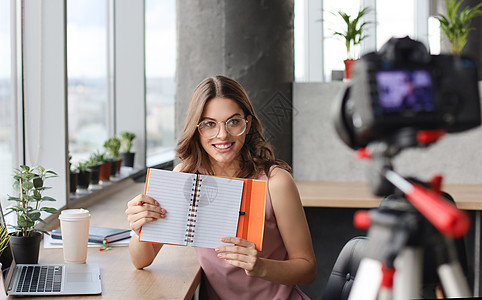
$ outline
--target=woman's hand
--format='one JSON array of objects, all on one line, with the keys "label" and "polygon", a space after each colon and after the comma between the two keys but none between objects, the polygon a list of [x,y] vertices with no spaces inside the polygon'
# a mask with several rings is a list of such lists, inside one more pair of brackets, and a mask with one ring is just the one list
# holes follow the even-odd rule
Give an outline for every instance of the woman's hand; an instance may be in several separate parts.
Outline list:
[{"label": "woman's hand", "polygon": [[165,218],[166,210],[160,207],[158,202],[154,198],[142,194],[137,196],[128,202],[126,211],[125,212],[127,216],[130,227],[138,236],[139,231],[144,224],[154,221],[161,218]]},{"label": "woman's hand", "polygon": [[236,237],[226,237],[221,239],[222,242],[236,244],[232,246],[221,246],[216,248],[215,250],[218,254],[218,257],[224,259],[228,263],[234,266],[244,269],[248,276],[257,277],[262,277],[261,266],[261,261],[258,257],[258,251],[253,243],[244,239]]}]

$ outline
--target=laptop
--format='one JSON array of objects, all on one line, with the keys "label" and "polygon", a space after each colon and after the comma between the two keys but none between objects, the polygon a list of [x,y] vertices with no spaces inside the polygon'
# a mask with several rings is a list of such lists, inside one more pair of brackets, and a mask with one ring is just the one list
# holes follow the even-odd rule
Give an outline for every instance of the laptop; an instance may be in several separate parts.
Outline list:
[{"label": "laptop", "polygon": [[[0,261],[2,264],[2,273],[4,289],[7,295],[31,296],[60,295],[79,295],[100,294],[102,291],[101,284],[100,269],[98,264],[16,264],[9,244],[0,257]],[[3,212],[0,205],[0,226],[5,227]]]}]

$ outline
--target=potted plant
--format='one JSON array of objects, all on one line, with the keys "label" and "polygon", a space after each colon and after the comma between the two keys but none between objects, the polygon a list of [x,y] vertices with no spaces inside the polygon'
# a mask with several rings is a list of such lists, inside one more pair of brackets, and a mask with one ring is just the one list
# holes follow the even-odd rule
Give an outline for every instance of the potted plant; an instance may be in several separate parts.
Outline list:
[{"label": "potted plant", "polygon": [[[100,180],[100,171],[101,167],[104,163],[105,157],[104,159],[104,155],[98,152],[95,152],[90,155],[88,162],[89,167],[91,171],[91,175],[90,184],[93,185],[98,185]],[[110,175],[110,167],[108,168],[109,172],[109,177]]]},{"label": "potted plant", "polygon": [[41,232],[47,233],[47,231],[38,227],[38,223],[42,223],[48,225],[42,218],[41,213],[44,212],[52,214],[58,213],[57,209],[50,207],[43,207],[44,202],[56,201],[51,197],[43,195],[44,191],[51,188],[43,185],[47,179],[58,176],[53,170],[46,169],[41,166],[30,167],[22,164],[19,168],[14,169],[14,181],[13,188],[19,194],[16,196],[9,196],[8,201],[14,201],[14,205],[10,206],[6,208],[7,214],[15,213],[17,221],[15,225],[8,225],[15,230],[11,235],[10,244],[17,263],[29,263],[36,264],[38,261],[38,257],[41,238]]},{"label": "potted plant", "polygon": [[89,161],[81,161],[77,163],[76,167],[79,172],[78,179],[78,188],[87,190],[90,184],[91,177],[91,173],[90,166],[88,162]]},{"label": "potted plant", "polygon": [[351,78],[351,65],[359,58],[359,54],[358,45],[368,36],[364,32],[364,28],[371,22],[361,22],[361,18],[367,14],[371,10],[367,7],[359,11],[355,18],[342,11],[333,12],[332,14],[340,17],[344,22],[346,26],[344,31],[335,31],[334,34],[336,36],[340,36],[344,38],[347,54],[347,59],[344,61],[345,65],[345,78]]},{"label": "potted plant", "polygon": [[120,139],[114,136],[110,138],[104,143],[104,147],[107,151],[109,159],[112,163],[111,168],[111,175],[114,176],[120,171],[120,168],[122,159],[119,154],[120,146]]},{"label": "potted plant", "polygon": [[463,1],[453,0],[445,0],[446,10],[446,15],[440,15],[436,16],[440,23],[441,29],[443,33],[449,41],[451,54],[460,55],[466,44],[468,35],[473,28],[470,27],[470,20],[474,18],[482,15],[482,2],[472,8],[466,7],[459,13],[459,8]]},{"label": "potted plant", "polygon": [[110,177],[111,169],[112,162],[108,159],[107,158],[105,153],[97,151],[92,154],[91,155],[91,159],[101,163],[99,170],[99,180],[101,183],[105,183],[110,181]]},{"label": "potted plant", "polygon": [[135,154],[135,153],[130,151],[133,145],[132,141],[136,136],[134,133],[126,131],[122,131],[124,132],[120,132],[121,149],[122,159],[122,165],[128,167],[133,167]]},{"label": "potted plant", "polygon": [[70,173],[69,177],[70,185],[70,193],[75,194],[77,189],[78,183],[78,174],[79,172],[73,168],[72,169],[72,165],[71,161],[72,157],[73,156],[69,155],[69,167]]}]

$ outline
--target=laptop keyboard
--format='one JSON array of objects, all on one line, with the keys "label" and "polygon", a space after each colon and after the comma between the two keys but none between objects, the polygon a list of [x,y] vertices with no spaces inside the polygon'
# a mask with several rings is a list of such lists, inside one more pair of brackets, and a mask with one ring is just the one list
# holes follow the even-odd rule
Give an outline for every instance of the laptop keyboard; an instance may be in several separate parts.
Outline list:
[{"label": "laptop keyboard", "polygon": [[23,266],[22,268],[19,282],[17,286],[17,292],[60,292],[61,288],[62,274],[62,266]]}]

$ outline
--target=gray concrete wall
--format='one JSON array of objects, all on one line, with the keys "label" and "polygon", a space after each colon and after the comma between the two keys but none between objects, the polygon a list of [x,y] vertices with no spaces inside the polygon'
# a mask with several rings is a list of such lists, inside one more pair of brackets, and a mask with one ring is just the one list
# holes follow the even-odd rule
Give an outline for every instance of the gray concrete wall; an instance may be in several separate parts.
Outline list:
[{"label": "gray concrete wall", "polygon": [[234,78],[244,86],[251,99],[265,129],[267,137],[274,147],[278,157],[292,163],[292,97],[291,84],[294,80],[294,48],[293,17],[294,5],[293,0],[244,1],[214,0],[177,0],[178,50],[176,84],[176,115],[175,122],[177,138],[181,135],[187,109],[193,89],[205,76],[224,75]]},{"label": "gray concrete wall", "polygon": [[[324,181],[356,181],[367,182],[366,170],[370,162],[355,160],[353,151],[349,148],[338,138],[331,121],[331,102],[341,90],[345,83],[339,82],[331,83],[295,83],[293,89],[293,104],[294,108],[293,131],[293,168],[295,180]],[[415,176],[426,181],[436,174],[444,175],[444,183],[477,184],[482,184],[482,127],[465,132],[446,135],[437,143],[426,149],[409,149],[401,153],[394,161],[395,170],[406,176]],[[479,82],[479,91],[482,90],[482,82]]]}]

